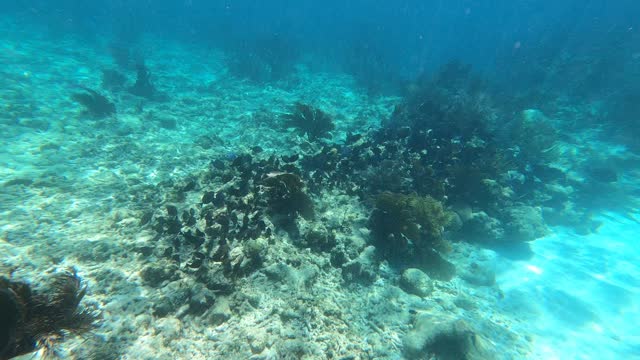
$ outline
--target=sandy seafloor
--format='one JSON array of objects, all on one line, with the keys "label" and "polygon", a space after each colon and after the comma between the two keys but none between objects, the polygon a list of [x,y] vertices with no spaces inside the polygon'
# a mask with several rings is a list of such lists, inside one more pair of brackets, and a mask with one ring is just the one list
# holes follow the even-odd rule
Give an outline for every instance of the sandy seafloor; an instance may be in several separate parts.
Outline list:
[{"label": "sandy seafloor", "polygon": [[[102,309],[102,321],[94,335],[109,343],[111,351],[126,359],[189,359],[238,358],[275,359],[282,353],[304,346],[301,357],[358,359],[377,358],[402,359],[403,339],[415,313],[432,315],[436,318],[463,318],[496,347],[504,359],[640,359],[640,248],[638,240],[640,216],[634,203],[627,206],[628,212],[594,214],[603,223],[595,233],[581,236],[565,228],[553,228],[550,236],[532,242],[533,258],[518,262],[472,244],[456,243],[449,257],[463,271],[474,261],[497,272],[497,284],[492,287],[474,287],[458,277],[449,282],[436,282],[436,290],[428,299],[407,294],[398,287],[398,274],[382,265],[379,278],[371,285],[344,285],[338,270],[329,266],[327,256],[293,246],[284,234],[269,256],[296,258],[303,264],[289,280],[273,281],[256,272],[239,283],[239,291],[247,300],[245,306],[235,307],[230,320],[213,326],[203,317],[178,312],[155,318],[150,307],[161,291],[143,284],[139,271],[149,261],[131,250],[140,245],[149,245],[154,233],[138,226],[144,205],[143,192],[164,180],[178,180],[206,169],[212,157],[243,152],[258,144],[268,153],[285,154],[297,151],[296,134],[274,125],[272,119],[297,100],[314,102],[336,118],[334,141],[344,137],[346,131],[363,131],[389,116],[398,98],[369,95],[356,87],[351,77],[311,72],[301,66],[291,78],[266,86],[235,78],[226,71],[221,53],[149,38],[142,41],[157,88],[169,95],[169,101],[146,103],[141,112],[134,97],[119,99],[118,115],[112,119],[92,120],[69,97],[81,85],[99,89],[101,69],[115,67],[106,49],[109,40],[47,37],[41,29],[22,27],[5,19],[0,22],[0,109],[0,182],[19,179],[25,184],[0,185],[0,269],[5,274],[35,282],[50,270],[73,265],[90,286],[85,301]],[[328,221],[343,222],[346,213],[353,243],[366,243],[368,210],[354,198],[339,193],[327,193],[317,201],[319,211]],[[577,140],[569,152],[613,153],[622,160],[633,159],[624,149],[603,142],[585,151],[585,143]],[[63,347],[69,358],[78,357],[86,343],[73,338]],[[626,188],[637,186],[637,173],[629,172],[624,180]],[[160,126],[165,119],[176,120],[175,130]],[[202,135],[214,139],[203,148]],[[197,286],[186,281],[179,286]]]}]

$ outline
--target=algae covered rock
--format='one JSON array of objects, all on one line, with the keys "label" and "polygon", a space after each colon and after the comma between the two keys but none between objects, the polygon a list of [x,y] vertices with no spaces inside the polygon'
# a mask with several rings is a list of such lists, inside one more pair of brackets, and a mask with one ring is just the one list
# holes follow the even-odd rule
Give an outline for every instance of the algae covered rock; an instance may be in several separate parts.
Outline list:
[{"label": "algae covered rock", "polygon": [[210,324],[215,325],[219,325],[223,323],[229,319],[232,315],[230,307],[229,301],[225,296],[217,298],[213,307],[207,311],[205,315]]},{"label": "algae covered rock", "polygon": [[443,238],[444,229],[453,217],[451,213],[446,210],[441,202],[429,196],[409,195],[385,192],[376,197],[375,208],[370,217],[369,221],[376,248],[380,251],[381,255],[391,262],[402,267],[408,266],[418,268],[437,280],[448,281],[455,275],[455,266],[440,255],[450,250],[450,243]]},{"label": "algae covered rock", "polygon": [[414,244],[415,248],[428,249],[434,248],[439,249],[445,247],[442,236],[444,227],[452,217],[444,208],[441,202],[429,196],[407,195],[397,193],[385,192],[376,197],[375,208],[370,218],[370,225],[378,247],[386,253],[400,255],[409,250],[410,244]]},{"label": "algae covered rock", "polygon": [[481,243],[501,252],[506,255],[524,258],[531,256],[531,251],[528,242],[544,236],[549,232],[542,216],[542,209],[524,205],[516,205],[503,209],[493,217],[483,211],[473,212],[455,236],[464,241]]},{"label": "algae covered rock", "polygon": [[480,265],[477,263],[473,262],[465,271],[460,274],[461,278],[470,284],[478,286],[493,286],[496,281],[496,276],[495,272],[491,269],[485,266]]},{"label": "algae covered rock", "polygon": [[486,243],[490,243],[496,241],[502,241],[505,231],[501,222],[497,219],[488,215],[485,211],[478,211],[470,214],[465,220],[458,234],[459,237],[467,241]]},{"label": "algae covered rock", "polygon": [[443,257],[440,253],[433,249],[424,249],[418,253],[416,260],[411,262],[417,267],[418,267],[432,278],[441,281],[450,281],[456,274],[456,269],[455,265]]},{"label": "algae covered rock", "polygon": [[335,234],[331,232],[321,223],[317,222],[310,223],[306,228],[300,228],[303,235],[300,239],[300,244],[301,246],[310,248],[314,250],[325,251],[331,250],[336,244],[336,239]]},{"label": "algae covered rock", "polygon": [[541,209],[535,207],[522,205],[508,208],[505,215],[506,219],[505,224],[505,236],[511,241],[524,242],[531,241],[544,236],[549,232],[543,218]]},{"label": "algae covered rock", "polygon": [[143,281],[148,285],[152,287],[159,287],[162,283],[166,281],[173,280],[177,277],[177,272],[178,268],[175,264],[165,261],[160,261],[160,262],[152,264],[147,265],[140,271],[140,275]]},{"label": "algae covered rock", "polygon": [[225,275],[223,265],[221,264],[211,264],[206,270],[206,272],[199,273],[199,281],[205,284],[208,289],[220,294],[228,294],[233,292],[234,287],[234,283]]},{"label": "algae covered rock", "polygon": [[294,277],[292,267],[287,264],[283,262],[278,262],[265,267],[262,271],[270,280],[275,281],[286,281]]},{"label": "algae covered rock", "polygon": [[190,287],[192,284],[184,280],[178,280],[169,283],[161,289],[161,295],[155,297],[153,304],[153,316],[162,317],[178,312],[181,308],[188,309],[188,307],[184,307],[189,303],[190,291]]},{"label": "algae covered rock", "polygon": [[407,359],[430,359],[473,360],[486,360],[499,358],[485,339],[481,336],[464,320],[448,316],[436,316],[429,314],[422,314],[415,319],[413,329],[406,334],[403,343],[403,352]]},{"label": "algae covered rock", "polygon": [[297,268],[291,266],[282,262],[277,262],[266,267],[262,270],[264,273],[270,280],[284,283],[292,286],[296,288],[300,288],[310,286],[317,277],[319,273],[319,270],[317,266],[312,264],[305,264]]},{"label": "algae covered rock", "polygon": [[344,279],[349,282],[371,282],[376,279],[378,267],[376,256],[376,248],[373,246],[368,246],[361,252],[357,258],[347,262],[347,263],[342,266],[342,274]]},{"label": "algae covered rock", "polygon": [[409,268],[404,271],[401,276],[400,281],[400,287],[408,293],[416,295],[422,297],[427,297],[432,293],[433,289],[433,282],[427,274],[418,269],[413,268]]}]

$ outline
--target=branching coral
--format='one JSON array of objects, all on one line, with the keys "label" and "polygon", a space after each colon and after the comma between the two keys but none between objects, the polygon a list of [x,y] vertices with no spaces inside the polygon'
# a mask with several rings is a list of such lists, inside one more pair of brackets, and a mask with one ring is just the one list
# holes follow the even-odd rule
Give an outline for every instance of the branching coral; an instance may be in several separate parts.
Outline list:
[{"label": "branching coral", "polygon": [[321,110],[313,107],[307,104],[300,103],[296,103],[294,107],[293,112],[285,114],[282,116],[285,121],[285,126],[290,127],[294,127],[304,134],[308,136],[310,140],[317,140],[317,139],[329,136],[329,132],[335,128],[331,117]]}]

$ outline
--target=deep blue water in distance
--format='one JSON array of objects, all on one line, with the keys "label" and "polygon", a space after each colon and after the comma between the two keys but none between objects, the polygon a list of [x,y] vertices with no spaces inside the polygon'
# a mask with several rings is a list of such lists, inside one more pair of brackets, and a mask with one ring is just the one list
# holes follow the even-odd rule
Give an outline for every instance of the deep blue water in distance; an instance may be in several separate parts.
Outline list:
[{"label": "deep blue water in distance", "polygon": [[[48,24],[52,31],[68,31],[88,36],[100,34],[120,36],[127,41],[144,32],[152,32],[166,37],[216,46],[222,43],[236,44],[276,34],[295,43],[295,47],[330,54],[346,50],[354,43],[366,43],[373,55],[381,57],[398,75],[411,76],[434,69],[453,58],[473,64],[499,78],[510,60],[519,63],[535,62],[540,57],[557,56],[560,49],[568,51],[583,49],[596,42],[615,41],[620,34],[638,32],[640,5],[631,0],[611,2],[604,0],[578,1],[533,1],[525,0],[490,2],[458,1],[397,1],[393,2],[364,0],[358,1],[245,1],[106,1],[92,2],[67,0],[54,2],[25,0],[3,3],[1,11],[18,11],[28,20]],[[534,50],[549,47],[554,47],[555,54],[539,53]]]}]

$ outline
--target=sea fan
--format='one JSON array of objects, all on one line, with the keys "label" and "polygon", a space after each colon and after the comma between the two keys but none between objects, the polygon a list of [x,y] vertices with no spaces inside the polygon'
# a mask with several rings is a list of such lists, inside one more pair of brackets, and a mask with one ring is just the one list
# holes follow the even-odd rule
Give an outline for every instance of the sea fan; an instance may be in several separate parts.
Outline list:
[{"label": "sea fan", "polygon": [[31,291],[31,285],[21,282],[14,281],[4,278],[0,278],[0,300],[3,309],[10,309],[1,313],[0,318],[8,320],[0,326],[0,360],[8,359],[41,349],[43,357],[58,357],[57,346],[70,335],[82,335],[94,328],[98,315],[94,310],[79,305],[86,293],[86,286],[77,275],[75,270],[68,270],[54,275],[50,285],[46,288]]},{"label": "sea fan", "polygon": [[283,119],[285,120],[285,125],[289,127],[295,127],[299,129],[299,131],[306,134],[310,140],[316,140],[323,137],[328,137],[330,131],[335,127],[330,116],[321,110],[313,107],[307,104],[300,103],[296,103],[294,107],[294,111],[283,115]]}]

